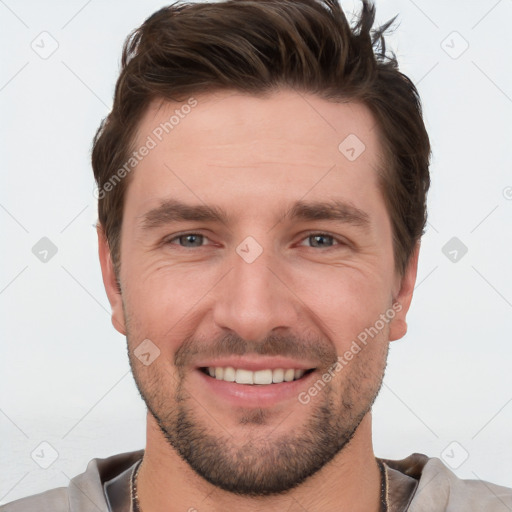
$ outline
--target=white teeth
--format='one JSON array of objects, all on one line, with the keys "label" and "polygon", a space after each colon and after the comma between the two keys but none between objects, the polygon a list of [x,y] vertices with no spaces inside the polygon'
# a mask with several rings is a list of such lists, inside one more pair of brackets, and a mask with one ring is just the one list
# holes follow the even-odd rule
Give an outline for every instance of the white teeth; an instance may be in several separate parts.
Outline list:
[{"label": "white teeth", "polygon": [[208,374],[218,380],[223,380],[229,382],[235,382],[239,384],[251,384],[266,385],[274,383],[290,382],[301,378],[305,374],[305,370],[299,369],[284,369],[280,368],[272,370],[268,369],[256,371],[255,372],[243,369],[236,369],[232,367],[207,367]]},{"label": "white teeth", "polygon": [[272,375],[272,370],[268,369],[266,370],[262,370],[254,372],[254,384],[271,384],[273,380]]},{"label": "white teeth", "polygon": [[230,367],[225,367],[224,370],[223,380],[230,382],[234,382],[236,378],[236,373],[234,368]]},{"label": "white teeth", "polygon": [[242,369],[236,369],[235,381],[240,384],[253,384],[254,382],[254,372]]},{"label": "white teeth", "polygon": [[285,382],[289,382],[294,380],[295,370],[293,369],[286,369],[284,373],[284,380]]},{"label": "white teeth", "polygon": [[284,381],[284,370],[282,369],[274,369],[272,373],[272,379],[273,383],[280,383]]},{"label": "white teeth", "polygon": [[304,375],[305,371],[303,370],[296,369],[294,373],[294,379],[296,380],[300,378]]}]

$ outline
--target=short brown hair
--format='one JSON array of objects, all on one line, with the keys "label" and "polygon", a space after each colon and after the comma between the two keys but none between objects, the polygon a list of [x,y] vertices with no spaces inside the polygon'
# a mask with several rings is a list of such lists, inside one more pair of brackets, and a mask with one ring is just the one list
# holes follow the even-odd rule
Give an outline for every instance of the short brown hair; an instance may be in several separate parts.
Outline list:
[{"label": "short brown hair", "polygon": [[386,53],[384,34],[395,19],[374,30],[375,7],[366,0],[356,23],[351,27],[337,0],[226,0],[216,3],[178,2],[156,12],[128,37],[123,48],[121,73],[117,81],[112,111],[101,124],[94,139],[92,154],[92,166],[100,195],[98,204],[99,222],[107,237],[117,277],[120,269],[120,237],[124,199],[129,176],[112,186],[112,180],[130,157],[137,126],[151,101],[157,99],[181,101],[189,95],[231,89],[256,95],[270,93],[284,86],[306,93],[312,93],[330,101],[359,101],[369,108],[377,120],[384,150],[384,167],[380,184],[393,227],[393,244],[396,270],[402,275],[416,243],[422,236],[426,222],[426,197],[430,182],[429,170],[430,142],[423,121],[419,95],[413,83],[399,71],[395,55]]}]

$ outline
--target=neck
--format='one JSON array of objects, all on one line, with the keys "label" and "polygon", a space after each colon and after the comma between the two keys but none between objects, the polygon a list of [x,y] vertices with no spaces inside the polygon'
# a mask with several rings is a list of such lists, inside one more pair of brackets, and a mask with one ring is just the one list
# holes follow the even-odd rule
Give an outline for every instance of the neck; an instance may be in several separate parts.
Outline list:
[{"label": "neck", "polygon": [[371,413],[367,413],[350,442],[344,448],[333,460],[299,486],[282,495],[263,497],[246,497],[227,492],[214,486],[195,473],[167,442],[150,413],[147,422],[147,443],[143,461],[138,474],[137,483],[138,496],[141,512],[169,512],[180,511],[213,512],[231,510],[281,512],[285,510],[292,512],[308,510],[308,512],[349,512],[378,512],[380,508],[380,472],[373,452],[371,426]]}]

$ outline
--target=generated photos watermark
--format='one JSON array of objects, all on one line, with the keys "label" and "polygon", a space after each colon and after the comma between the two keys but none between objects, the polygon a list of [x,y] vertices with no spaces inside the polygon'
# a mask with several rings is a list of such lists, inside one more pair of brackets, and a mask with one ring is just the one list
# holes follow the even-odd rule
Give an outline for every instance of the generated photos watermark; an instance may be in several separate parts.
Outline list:
[{"label": "generated photos watermark", "polygon": [[112,191],[126,176],[130,174],[137,165],[141,161],[164,139],[165,135],[169,134],[191,111],[199,102],[192,96],[188,101],[179,108],[174,110],[174,112],[167,121],[161,123],[153,129],[150,135],[148,135],[145,141],[137,150],[133,151],[125,163],[99,188],[95,188],[94,195],[97,199],[104,199],[108,193]]},{"label": "generated photos watermark", "polygon": [[353,340],[349,349],[345,351],[343,355],[337,357],[337,361],[331,365],[327,371],[323,374],[305,391],[298,394],[298,401],[304,405],[310,403],[312,397],[317,396],[320,391],[347,366],[352,359],[367,345],[369,341],[379,334],[384,328],[388,324],[393,320],[397,313],[401,311],[403,307],[401,303],[396,302],[383,313],[382,313],[372,326],[366,328],[358,334],[358,336]]}]

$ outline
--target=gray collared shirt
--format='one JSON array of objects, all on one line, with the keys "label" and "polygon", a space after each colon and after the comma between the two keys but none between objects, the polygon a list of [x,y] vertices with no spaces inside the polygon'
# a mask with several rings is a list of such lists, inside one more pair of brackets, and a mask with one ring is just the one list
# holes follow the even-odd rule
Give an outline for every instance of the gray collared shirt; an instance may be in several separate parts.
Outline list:
[{"label": "gray collared shirt", "polygon": [[[404,511],[417,512],[508,512],[512,510],[512,489],[479,480],[464,480],[459,478],[437,458],[430,458],[423,454],[415,453],[402,460],[379,459],[385,464],[389,484],[388,491],[389,512],[400,512]],[[85,472],[73,478],[67,487],[62,487],[17,500],[0,507],[1,512],[132,512],[129,486],[131,471],[144,454],[143,450],[111,456],[105,459],[92,459]]]}]

